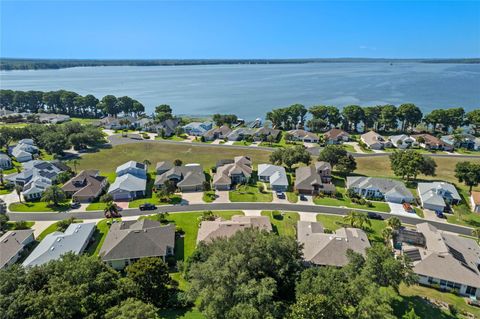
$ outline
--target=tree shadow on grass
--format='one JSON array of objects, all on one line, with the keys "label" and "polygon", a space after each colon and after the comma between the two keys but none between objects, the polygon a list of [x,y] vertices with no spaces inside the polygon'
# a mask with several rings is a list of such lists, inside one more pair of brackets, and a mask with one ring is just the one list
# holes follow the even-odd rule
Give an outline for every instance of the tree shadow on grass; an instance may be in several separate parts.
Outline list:
[{"label": "tree shadow on grass", "polygon": [[175,245],[174,249],[175,255],[176,260],[184,260],[184,242],[185,240],[184,235],[180,236],[176,236],[175,241]]},{"label": "tree shadow on grass", "polygon": [[393,303],[393,307],[395,315],[400,319],[409,309],[414,308],[416,314],[422,318],[450,319],[457,318],[444,312],[439,308],[433,305],[424,299],[418,296],[402,296],[402,301],[396,301]]}]

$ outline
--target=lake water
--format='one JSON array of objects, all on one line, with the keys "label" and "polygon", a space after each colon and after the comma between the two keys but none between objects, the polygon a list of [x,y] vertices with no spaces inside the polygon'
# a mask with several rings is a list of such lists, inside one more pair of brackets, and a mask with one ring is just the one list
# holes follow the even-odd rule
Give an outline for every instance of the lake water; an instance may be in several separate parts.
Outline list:
[{"label": "lake water", "polygon": [[170,104],[177,114],[210,115],[214,113],[233,113],[247,119],[265,116],[265,113],[273,108],[287,106],[294,103],[300,103],[307,106],[323,104],[341,106],[352,104],[366,106],[390,103],[397,105],[408,102],[416,103],[424,112],[443,107],[464,107],[467,111],[480,107],[480,65],[454,64],[390,63],[313,63],[309,64],[169,66],[147,67],[91,67],[54,70],[0,71],[0,88],[5,89],[30,90],[53,90],[64,89],[77,92],[82,95],[93,94],[98,97],[110,94],[118,96],[128,95],[143,102],[149,114],[157,104]]}]

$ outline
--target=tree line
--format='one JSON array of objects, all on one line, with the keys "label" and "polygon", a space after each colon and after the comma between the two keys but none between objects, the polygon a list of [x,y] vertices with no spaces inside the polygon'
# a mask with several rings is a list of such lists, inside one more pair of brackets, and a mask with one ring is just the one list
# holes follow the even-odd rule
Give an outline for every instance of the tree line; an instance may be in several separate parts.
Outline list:
[{"label": "tree line", "polygon": [[144,106],[138,101],[127,96],[117,97],[110,95],[104,96],[101,100],[90,94],[83,96],[75,92],[65,90],[51,91],[46,92],[38,91],[34,91],[0,90],[0,109],[4,109],[17,112],[23,112],[36,113],[43,112],[68,115],[73,117],[90,118],[100,118],[106,115],[116,116],[121,113],[135,115],[142,114],[145,110]]},{"label": "tree line", "polygon": [[365,130],[372,129],[378,131],[406,131],[414,128],[420,124],[424,124],[427,130],[435,132],[439,129],[446,134],[450,129],[454,130],[464,125],[472,125],[477,132],[480,132],[480,108],[467,113],[463,108],[436,109],[429,113],[424,115],[420,108],[414,104],[408,103],[399,106],[391,105],[384,105],[363,107],[356,105],[350,105],[346,106],[341,110],[335,106],[319,105],[313,106],[307,109],[304,105],[299,104],[295,104],[288,107],[274,109],[266,114],[266,119],[270,121],[275,128],[281,128],[287,130],[293,129],[304,126],[306,114],[310,112],[311,118],[306,122],[306,126],[313,132],[320,133],[334,127],[339,127],[350,132],[354,132],[358,131],[359,125],[363,124]]}]

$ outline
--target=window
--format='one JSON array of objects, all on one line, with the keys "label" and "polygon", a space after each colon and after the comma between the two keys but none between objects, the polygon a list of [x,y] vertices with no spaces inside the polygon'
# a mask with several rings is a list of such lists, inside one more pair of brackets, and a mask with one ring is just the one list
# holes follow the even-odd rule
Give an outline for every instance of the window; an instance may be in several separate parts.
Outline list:
[{"label": "window", "polygon": [[468,295],[474,295],[472,296],[476,295],[476,292],[477,288],[469,286],[467,286],[466,293]]}]

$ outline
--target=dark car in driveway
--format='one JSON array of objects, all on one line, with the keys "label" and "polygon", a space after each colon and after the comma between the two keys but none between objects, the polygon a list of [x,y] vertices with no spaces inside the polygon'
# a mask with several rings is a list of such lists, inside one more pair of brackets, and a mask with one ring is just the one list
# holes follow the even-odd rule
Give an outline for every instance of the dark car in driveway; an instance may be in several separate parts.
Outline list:
[{"label": "dark car in driveway", "polygon": [[148,203],[146,203],[141,205],[140,204],[139,208],[141,211],[150,210],[155,210],[157,208],[154,204]]},{"label": "dark car in driveway", "polygon": [[300,200],[303,201],[307,201],[307,199],[305,195],[301,194],[300,195]]},{"label": "dark car in driveway", "polygon": [[384,220],[384,218],[379,214],[371,212],[368,212],[367,216],[369,217],[367,218],[378,220]]}]

